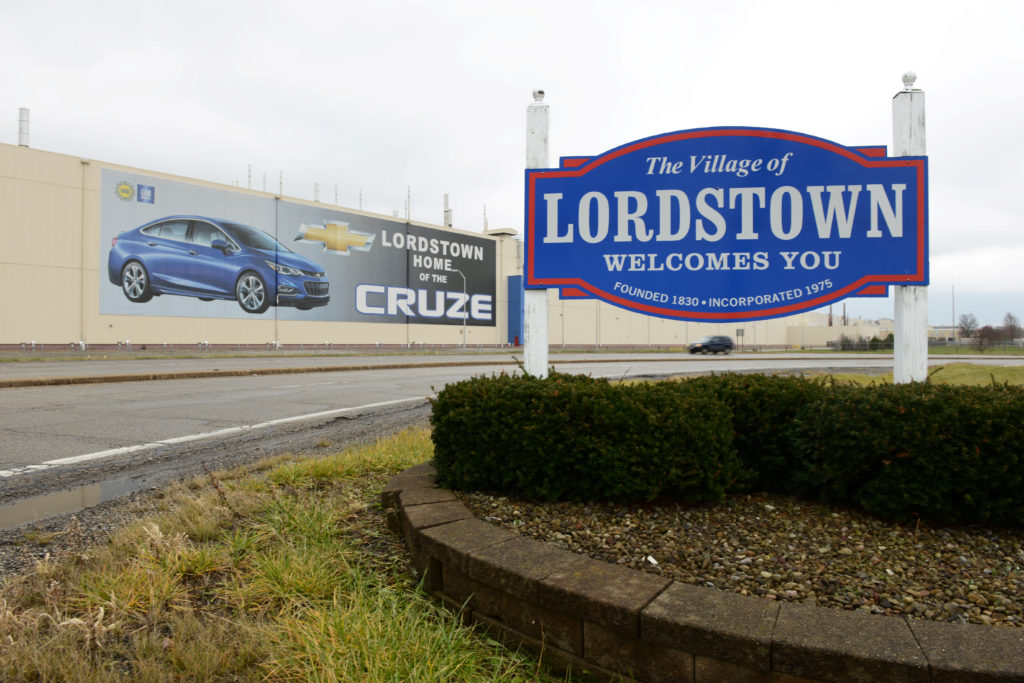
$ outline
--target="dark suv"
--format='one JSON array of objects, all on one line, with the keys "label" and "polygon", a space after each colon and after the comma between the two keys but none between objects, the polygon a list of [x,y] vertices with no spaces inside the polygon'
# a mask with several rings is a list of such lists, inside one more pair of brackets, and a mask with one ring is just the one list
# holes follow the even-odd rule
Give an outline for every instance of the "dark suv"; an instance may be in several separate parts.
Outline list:
[{"label": "dark suv", "polygon": [[710,353],[720,353],[727,354],[732,350],[734,345],[732,339],[727,336],[707,336],[696,342],[689,344],[688,348],[690,354],[701,353],[705,354]]}]

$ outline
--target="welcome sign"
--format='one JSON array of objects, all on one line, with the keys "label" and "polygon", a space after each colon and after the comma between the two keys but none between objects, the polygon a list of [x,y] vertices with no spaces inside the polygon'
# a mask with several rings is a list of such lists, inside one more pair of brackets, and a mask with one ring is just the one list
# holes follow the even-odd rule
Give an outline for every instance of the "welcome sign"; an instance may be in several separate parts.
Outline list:
[{"label": "welcome sign", "polygon": [[721,127],[681,131],[634,141],[594,157],[563,157],[559,169],[531,169],[526,172],[526,246],[524,287],[560,289],[563,297],[597,298],[641,313],[685,320],[725,322],[772,318],[814,309],[850,296],[884,295],[887,285],[927,285],[927,157],[887,157],[885,147],[849,147],[805,134],[766,128]]}]

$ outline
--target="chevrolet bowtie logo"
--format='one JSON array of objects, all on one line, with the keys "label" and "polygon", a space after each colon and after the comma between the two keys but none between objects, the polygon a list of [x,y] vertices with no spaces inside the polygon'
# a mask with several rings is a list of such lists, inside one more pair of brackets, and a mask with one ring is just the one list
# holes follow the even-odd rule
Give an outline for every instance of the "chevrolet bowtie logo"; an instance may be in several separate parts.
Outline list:
[{"label": "chevrolet bowtie logo", "polygon": [[352,251],[370,251],[375,235],[356,231],[349,231],[349,224],[331,221],[325,221],[323,225],[312,225],[302,224],[299,229],[299,234],[295,237],[295,241],[305,241],[323,243],[325,251],[341,255],[347,255]]}]

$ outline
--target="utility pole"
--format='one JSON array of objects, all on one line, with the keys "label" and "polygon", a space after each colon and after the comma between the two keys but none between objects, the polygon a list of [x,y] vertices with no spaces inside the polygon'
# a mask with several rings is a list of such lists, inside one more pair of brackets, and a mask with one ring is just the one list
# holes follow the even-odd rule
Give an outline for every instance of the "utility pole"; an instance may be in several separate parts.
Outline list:
[{"label": "utility pole", "polygon": [[466,278],[463,272],[459,269],[453,268],[454,272],[458,273],[462,277],[463,289],[463,300],[465,302],[465,310],[463,314],[463,344],[462,344],[464,351],[467,347],[467,319],[469,315],[468,311],[469,311],[468,299],[466,295],[467,291]]}]

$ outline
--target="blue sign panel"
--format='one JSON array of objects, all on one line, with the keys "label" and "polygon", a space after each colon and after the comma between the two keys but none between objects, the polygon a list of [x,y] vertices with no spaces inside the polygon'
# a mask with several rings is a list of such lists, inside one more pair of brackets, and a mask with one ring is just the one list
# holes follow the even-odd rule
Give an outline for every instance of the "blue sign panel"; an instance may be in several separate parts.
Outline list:
[{"label": "blue sign panel", "polygon": [[923,157],[887,157],[884,147],[847,147],[816,137],[782,130],[741,127],[724,127],[680,131],[632,142],[595,157],[563,157],[560,168],[527,170],[525,288],[560,288],[563,296],[594,298],[643,313],[682,320],[726,322],[772,318],[815,308],[852,296],[884,295],[886,285],[928,285],[927,204],[927,159]]}]

